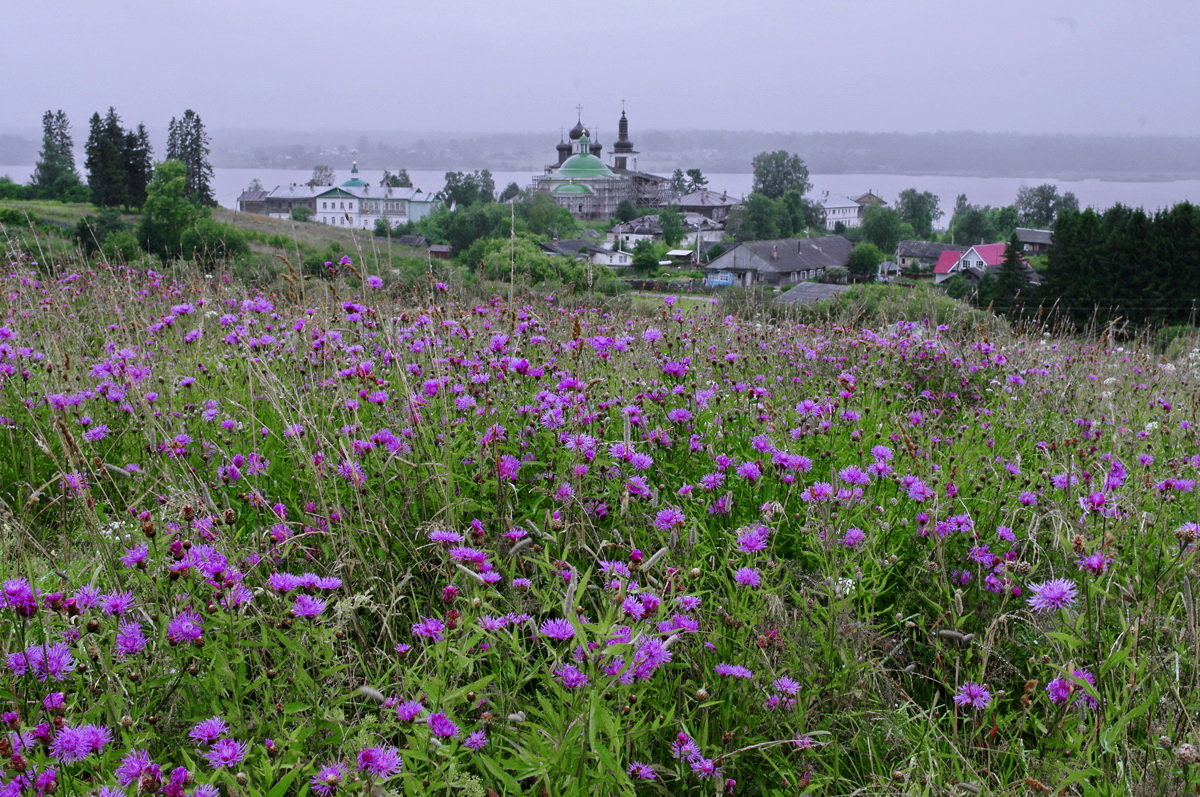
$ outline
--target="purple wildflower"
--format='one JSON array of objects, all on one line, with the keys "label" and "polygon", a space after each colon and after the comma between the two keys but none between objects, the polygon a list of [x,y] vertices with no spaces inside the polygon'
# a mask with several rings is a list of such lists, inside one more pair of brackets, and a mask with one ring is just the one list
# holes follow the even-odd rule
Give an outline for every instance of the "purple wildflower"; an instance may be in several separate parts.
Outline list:
[{"label": "purple wildflower", "polygon": [[1075,583],[1068,579],[1053,579],[1029,585],[1031,594],[1027,601],[1028,605],[1035,611],[1040,612],[1069,607],[1077,601],[1077,589]]},{"label": "purple wildflower", "polygon": [[558,640],[566,640],[572,638],[575,634],[575,629],[568,620],[559,618],[552,618],[543,622],[539,630],[545,636]]},{"label": "purple wildflower", "polygon": [[228,727],[224,720],[218,716],[214,716],[196,723],[188,734],[191,739],[199,743],[211,744],[226,734]]},{"label": "purple wildflower", "polygon": [[582,688],[589,683],[588,676],[582,671],[570,664],[565,664],[552,672],[566,689],[571,689]]},{"label": "purple wildflower", "polygon": [[983,685],[972,682],[964,682],[959,687],[952,700],[957,706],[979,709],[987,708],[992,699],[990,691]]},{"label": "purple wildflower", "polygon": [[346,766],[339,761],[322,767],[310,780],[310,787],[321,797],[329,797],[337,793],[347,770]]},{"label": "purple wildflower", "polygon": [[403,763],[398,749],[394,747],[368,747],[359,751],[357,758],[358,770],[367,772],[374,777],[388,778],[402,771]]},{"label": "purple wildflower", "polygon": [[748,679],[753,679],[754,675],[752,671],[741,665],[737,665],[725,663],[719,663],[714,668],[714,672],[719,675],[725,675],[733,677]]},{"label": "purple wildflower", "polygon": [[480,750],[488,744],[488,739],[485,732],[481,730],[477,730],[468,735],[463,742],[464,746],[471,750],[476,751]]},{"label": "purple wildflower", "polygon": [[217,768],[231,767],[235,766],[243,761],[247,752],[248,746],[246,742],[239,742],[229,738],[224,738],[213,743],[208,753],[204,754],[206,759],[212,767]]},{"label": "purple wildflower", "polygon": [[460,729],[444,713],[438,712],[430,715],[426,720],[431,732],[436,736],[444,738],[457,737],[460,733]]},{"label": "purple wildflower", "polygon": [[182,612],[173,618],[168,625],[167,634],[169,640],[174,643],[178,643],[190,641],[197,643],[201,642],[204,629],[201,623],[201,616],[196,612],[190,609]]},{"label": "purple wildflower", "polygon": [[100,752],[112,739],[110,730],[104,726],[90,725],[66,726],[59,730],[50,746],[50,753],[58,762],[69,763],[79,761],[94,752]]}]

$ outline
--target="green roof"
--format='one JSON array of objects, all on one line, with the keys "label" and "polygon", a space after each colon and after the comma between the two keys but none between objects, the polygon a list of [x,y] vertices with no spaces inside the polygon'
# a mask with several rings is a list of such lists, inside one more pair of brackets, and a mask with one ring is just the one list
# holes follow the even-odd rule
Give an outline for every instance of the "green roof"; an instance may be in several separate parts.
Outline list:
[{"label": "green roof", "polygon": [[562,178],[583,179],[611,178],[617,176],[609,170],[599,158],[586,153],[578,153],[567,159],[555,172],[555,176]]},{"label": "green roof", "polygon": [[590,194],[593,192],[584,185],[570,183],[558,186],[553,189],[551,193],[558,194]]}]

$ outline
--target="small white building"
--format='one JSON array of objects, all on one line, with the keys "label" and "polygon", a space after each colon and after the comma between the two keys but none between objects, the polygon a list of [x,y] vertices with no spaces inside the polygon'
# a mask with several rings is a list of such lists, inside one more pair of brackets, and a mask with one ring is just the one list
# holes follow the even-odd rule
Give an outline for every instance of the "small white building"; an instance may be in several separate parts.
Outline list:
[{"label": "small white building", "polygon": [[861,226],[862,220],[863,206],[856,201],[840,194],[833,194],[826,192],[821,200],[825,215],[825,229],[833,230],[839,222],[846,228],[856,228]]},{"label": "small white building", "polygon": [[385,186],[372,186],[359,178],[356,162],[351,169],[351,178],[339,186],[328,188],[315,196],[315,212],[312,220],[331,225],[359,229],[373,229],[379,219],[385,219],[391,228],[422,218],[430,213],[437,203],[420,189]]}]

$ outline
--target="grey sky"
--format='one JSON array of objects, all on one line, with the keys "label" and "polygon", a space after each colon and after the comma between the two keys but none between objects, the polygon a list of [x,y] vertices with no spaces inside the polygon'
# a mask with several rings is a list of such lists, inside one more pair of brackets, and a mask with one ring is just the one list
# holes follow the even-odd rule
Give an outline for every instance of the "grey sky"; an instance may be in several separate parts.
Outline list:
[{"label": "grey sky", "polygon": [[190,106],[211,128],[556,132],[573,123],[576,103],[604,140],[612,139],[623,98],[635,130],[705,128],[774,131],[892,131],[979,130],[996,132],[1198,134],[1200,130],[1200,60],[1194,42],[1200,27],[1200,0],[1154,0],[1145,4],[1110,0],[614,0],[424,0],[192,0],[114,0],[104,3],[52,0],[0,0],[0,68],[6,76],[0,129],[37,128],[45,108],[65,108],[82,140],[89,114],[113,104],[128,125],[142,121],[157,129]]}]

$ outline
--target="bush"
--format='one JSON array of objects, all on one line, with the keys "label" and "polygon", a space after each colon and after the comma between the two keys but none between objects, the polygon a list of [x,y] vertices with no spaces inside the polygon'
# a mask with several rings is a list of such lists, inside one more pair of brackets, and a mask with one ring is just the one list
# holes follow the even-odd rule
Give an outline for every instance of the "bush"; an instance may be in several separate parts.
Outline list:
[{"label": "bush", "polygon": [[305,222],[310,221],[314,213],[313,208],[305,205],[300,205],[292,208],[290,216],[292,220]]},{"label": "bush", "polygon": [[129,263],[137,258],[141,251],[136,235],[129,229],[119,229],[107,235],[101,247],[105,259],[110,263]]},{"label": "bush", "polygon": [[211,266],[249,254],[249,248],[245,235],[238,229],[205,217],[184,231],[181,237],[181,248],[184,255],[206,266]]},{"label": "bush", "polygon": [[77,242],[85,254],[91,254],[104,249],[104,245],[108,238],[115,233],[132,231],[130,225],[123,221],[115,208],[103,208],[99,215],[82,217],[76,225],[74,235]]}]

